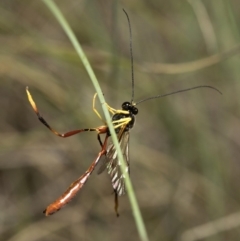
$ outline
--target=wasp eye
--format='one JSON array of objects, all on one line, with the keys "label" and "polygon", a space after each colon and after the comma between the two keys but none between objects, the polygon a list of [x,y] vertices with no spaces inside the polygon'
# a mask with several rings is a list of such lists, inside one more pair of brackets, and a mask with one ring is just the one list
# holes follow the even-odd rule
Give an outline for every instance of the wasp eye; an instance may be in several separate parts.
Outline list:
[{"label": "wasp eye", "polygon": [[129,110],[130,105],[131,106],[130,102],[124,102],[122,105],[122,110]]},{"label": "wasp eye", "polygon": [[139,114],[138,113],[138,109],[135,107],[132,108],[132,113],[135,115]]}]

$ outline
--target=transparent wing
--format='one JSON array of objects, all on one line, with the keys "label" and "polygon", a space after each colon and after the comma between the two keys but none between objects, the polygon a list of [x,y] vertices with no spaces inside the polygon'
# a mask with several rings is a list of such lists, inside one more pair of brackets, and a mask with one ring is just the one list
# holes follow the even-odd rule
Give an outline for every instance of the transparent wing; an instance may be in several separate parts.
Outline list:
[{"label": "transparent wing", "polygon": [[[112,144],[110,144],[107,149],[106,160],[106,166],[108,174],[110,175],[113,188],[118,195],[120,196],[124,194],[125,194],[125,184],[124,182],[125,174],[122,174],[120,167],[121,163],[119,161],[117,157],[117,152],[115,146]],[[127,131],[122,131],[126,128],[123,128],[119,133],[118,139],[119,139],[120,146],[123,154],[124,160],[126,164],[126,168],[125,173],[129,173],[130,169],[129,154],[129,132]]]},{"label": "transparent wing", "polygon": [[[102,173],[106,168],[111,178],[112,184],[112,185],[115,191],[119,196],[124,194],[125,193],[125,189],[124,180],[125,175],[122,175],[122,173],[120,169],[120,163],[117,157],[117,152],[115,147],[112,143],[108,146],[106,155],[100,160],[100,166],[97,172],[98,174]],[[124,132],[125,126],[123,126],[119,132],[118,134],[118,138],[125,162],[127,167],[126,168],[125,172],[128,173],[130,172],[129,148],[129,132],[127,131]]]}]

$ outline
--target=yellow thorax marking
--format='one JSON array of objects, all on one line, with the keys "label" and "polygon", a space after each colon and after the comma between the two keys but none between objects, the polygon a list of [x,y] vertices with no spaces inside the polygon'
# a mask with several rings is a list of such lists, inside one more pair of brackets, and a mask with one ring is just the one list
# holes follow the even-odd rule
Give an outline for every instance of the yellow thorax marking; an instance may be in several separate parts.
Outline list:
[{"label": "yellow thorax marking", "polygon": [[[116,125],[114,125],[114,127],[115,129],[121,126],[126,125],[131,121],[131,118],[129,117],[125,117],[127,118],[123,118],[119,120],[112,121],[113,125],[115,123],[120,123]],[[111,107],[106,103],[105,103],[109,111],[112,115],[117,114],[129,114],[129,111],[121,110],[117,110]],[[93,99],[93,110],[100,119],[106,124],[106,123],[101,116],[95,107],[96,97],[97,97],[97,93],[95,93]]]}]

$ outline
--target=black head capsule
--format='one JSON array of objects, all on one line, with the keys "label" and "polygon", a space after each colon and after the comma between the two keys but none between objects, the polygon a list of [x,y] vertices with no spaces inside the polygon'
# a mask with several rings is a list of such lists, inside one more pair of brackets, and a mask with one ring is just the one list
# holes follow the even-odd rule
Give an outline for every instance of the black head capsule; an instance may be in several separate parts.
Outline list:
[{"label": "black head capsule", "polygon": [[[114,121],[113,125],[119,127],[115,128],[116,133],[118,133],[122,127],[123,126],[125,126],[124,131],[128,131],[134,126],[135,120],[135,115],[139,114],[138,113],[138,110],[134,105],[129,102],[124,102],[122,105],[122,110],[126,112],[126,111],[129,113],[117,113],[112,116],[112,121]],[[130,121],[126,118],[129,118],[129,116],[131,120]],[[124,119],[126,119],[126,122],[124,122]],[[120,122],[116,122],[119,120],[121,120]]]},{"label": "black head capsule", "polygon": [[136,115],[138,114],[138,110],[134,105],[129,102],[124,102],[122,105],[122,110],[129,111],[131,114]]}]

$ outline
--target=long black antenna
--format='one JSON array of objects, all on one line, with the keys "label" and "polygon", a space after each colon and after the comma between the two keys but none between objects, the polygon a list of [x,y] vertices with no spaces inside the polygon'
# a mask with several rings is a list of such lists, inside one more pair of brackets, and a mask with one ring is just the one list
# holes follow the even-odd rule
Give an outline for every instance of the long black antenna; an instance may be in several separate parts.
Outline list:
[{"label": "long black antenna", "polygon": [[132,42],[132,34],[130,20],[128,15],[126,11],[123,8],[123,10],[126,15],[128,22],[129,27],[130,39],[130,49],[131,61],[132,77],[132,98],[131,103],[133,103],[134,97],[134,76],[133,61],[133,57]]},{"label": "long black antenna", "polygon": [[219,90],[214,87],[205,85],[201,85],[203,86],[197,86],[189,88],[176,91],[166,94],[160,95],[155,96],[144,99],[139,101],[134,104],[137,105],[143,102],[153,99],[160,98],[171,95],[187,91],[193,90],[199,88],[208,88],[212,89],[216,91],[220,94],[222,94]]}]

